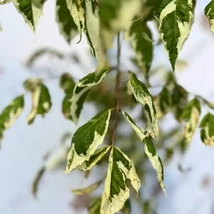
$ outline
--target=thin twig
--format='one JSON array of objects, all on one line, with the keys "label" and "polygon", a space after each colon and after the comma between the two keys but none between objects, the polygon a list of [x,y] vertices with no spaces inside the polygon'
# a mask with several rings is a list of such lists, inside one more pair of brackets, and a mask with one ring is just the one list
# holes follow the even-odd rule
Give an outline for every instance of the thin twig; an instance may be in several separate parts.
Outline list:
[{"label": "thin twig", "polygon": [[121,77],[120,64],[121,46],[120,41],[120,34],[118,34],[117,39],[117,64],[116,69],[117,73],[116,80],[115,88],[116,96],[116,113],[114,123],[112,137],[112,146],[114,145],[115,141],[115,134],[116,132],[118,119],[120,107],[120,85],[121,79],[120,81]]}]

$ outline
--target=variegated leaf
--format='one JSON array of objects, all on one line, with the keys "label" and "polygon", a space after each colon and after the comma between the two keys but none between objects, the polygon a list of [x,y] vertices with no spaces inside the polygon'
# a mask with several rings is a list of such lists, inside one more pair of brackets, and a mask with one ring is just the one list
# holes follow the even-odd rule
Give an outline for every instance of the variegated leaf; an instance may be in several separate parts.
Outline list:
[{"label": "variegated leaf", "polygon": [[69,44],[75,35],[76,36],[78,32],[78,28],[73,19],[67,6],[66,0],[57,0],[56,3],[56,18],[59,28],[60,32],[64,37]]},{"label": "variegated leaf", "polygon": [[95,151],[100,144],[102,144],[108,128],[111,112],[111,110],[107,110],[98,114],[85,124],[79,128],[78,129],[75,133],[72,139],[72,143],[71,148],[68,155],[67,160],[66,172],[68,173],[69,172],[81,165],[86,161],[90,160],[91,156],[95,153]]},{"label": "variegated leaf", "polygon": [[148,73],[149,70],[152,62],[153,56],[153,52],[152,35],[150,30],[146,22],[145,22],[140,19],[135,20],[137,21],[133,21],[128,33],[128,38],[130,42],[135,53],[136,57],[138,61],[139,66],[142,70],[143,72]]},{"label": "variegated leaf", "polygon": [[136,133],[140,140],[143,142],[144,138],[145,140],[146,134],[142,129],[136,125],[136,124],[130,116],[129,114],[124,111],[120,110],[120,112],[122,115],[128,122],[132,128]]},{"label": "variegated leaf", "polygon": [[8,106],[3,109],[0,115],[0,140],[2,140],[3,136],[3,132],[7,130],[17,119],[23,110],[24,106],[24,96],[22,95],[17,97],[16,97]]},{"label": "variegated leaf", "polygon": [[86,34],[88,42],[91,48],[92,53],[96,56],[97,62],[96,72],[100,73],[99,72],[108,67],[108,65],[106,53],[102,45],[101,39],[100,36],[100,28],[99,11],[99,7],[97,2],[95,1],[97,0],[86,0],[85,3],[85,11],[86,9],[85,18],[85,29],[84,33]]},{"label": "variegated leaf", "polygon": [[183,44],[188,36],[190,32],[193,21],[194,15],[195,0],[163,0],[162,3],[160,7],[159,22],[159,30],[161,37],[169,56],[169,59],[171,63],[173,70],[175,70],[175,64],[179,53],[182,48]]},{"label": "variegated leaf", "polygon": [[182,115],[182,119],[185,119],[187,121],[184,128],[184,135],[187,142],[190,142],[194,133],[196,128],[197,128],[200,115],[201,111],[200,103],[195,97],[187,106],[184,110]]},{"label": "variegated leaf", "polygon": [[144,146],[145,152],[149,159],[153,167],[156,171],[158,180],[161,187],[165,194],[166,194],[164,182],[164,171],[161,159],[160,158],[157,153],[152,141],[150,137],[146,137],[144,141]]},{"label": "variegated leaf", "polygon": [[28,117],[28,124],[32,124],[34,122],[35,118],[37,115],[41,115],[44,117],[45,114],[49,112],[52,106],[52,104],[50,94],[48,88],[42,83],[40,79],[29,79],[24,82],[24,86],[27,91],[31,92],[32,96],[32,108],[30,113]]},{"label": "variegated leaf", "polygon": [[100,211],[101,214],[114,214],[123,208],[124,205],[126,201],[129,197],[130,195],[130,191],[126,183],[128,179],[130,180],[132,185],[134,189],[135,189],[137,193],[139,189],[141,184],[135,169],[133,161],[118,148],[113,147],[111,151],[111,153],[109,157],[109,161],[107,173],[104,189],[102,196],[101,206]]},{"label": "variegated leaf", "polygon": [[102,182],[102,180],[99,181],[94,183],[84,188],[80,189],[73,189],[71,190],[73,194],[77,195],[81,195],[88,194],[94,191],[99,187]]},{"label": "variegated leaf", "polygon": [[200,124],[201,132],[201,138],[202,142],[206,145],[214,146],[214,115],[210,113],[207,113],[202,120]]},{"label": "variegated leaf", "polygon": [[212,32],[214,32],[214,0],[211,0],[210,2],[205,8],[204,12],[208,19],[210,24],[210,29],[211,27]]},{"label": "variegated leaf", "polygon": [[106,146],[101,148],[100,148],[95,151],[93,155],[92,154],[90,158],[89,159],[89,160],[83,162],[81,165],[77,166],[77,170],[78,169],[85,171],[91,170],[104,156],[109,150],[110,148],[110,146]]},{"label": "variegated leaf", "polygon": [[148,131],[152,137],[154,137],[158,134],[158,130],[157,117],[156,110],[154,105],[152,96],[151,95],[144,84],[137,78],[135,74],[131,72],[130,75],[130,77],[128,83],[129,92],[133,94],[136,100],[143,105],[145,110],[148,114],[148,116],[149,122],[145,131]]},{"label": "variegated leaf", "polygon": [[72,98],[71,103],[71,107],[70,112],[72,120],[76,123],[78,122],[79,118],[83,105],[84,102],[91,87],[96,85],[100,83],[106,75],[107,74],[109,70],[105,70],[105,69],[100,72],[101,73],[94,72],[89,74],[80,80],[77,84],[74,89]]},{"label": "variegated leaf", "polygon": [[82,30],[85,29],[85,9],[84,0],[66,0],[67,6],[68,10],[69,8],[70,13],[73,18],[73,19],[79,30],[81,36],[82,34]]},{"label": "variegated leaf", "polygon": [[30,25],[30,26],[35,32],[39,18],[42,14],[44,3],[47,1],[45,0],[13,0],[13,2],[18,11],[21,13],[26,23]]},{"label": "variegated leaf", "polygon": [[99,11],[101,27],[100,32],[103,46],[104,44],[104,49],[108,49],[112,47],[112,44],[115,36],[122,30],[127,31],[130,27],[135,16],[139,15],[141,11],[142,7],[142,0],[116,0],[118,1],[112,0],[102,0],[100,3],[100,9]]}]

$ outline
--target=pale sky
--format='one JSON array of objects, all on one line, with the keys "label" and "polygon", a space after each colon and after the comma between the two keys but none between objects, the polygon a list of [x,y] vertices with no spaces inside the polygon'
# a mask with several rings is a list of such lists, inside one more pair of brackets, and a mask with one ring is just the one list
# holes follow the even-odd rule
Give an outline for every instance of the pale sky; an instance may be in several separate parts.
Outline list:
[{"label": "pale sky", "polygon": [[[58,145],[60,137],[65,131],[74,131],[75,127],[72,123],[65,121],[60,112],[60,104],[62,97],[62,92],[58,92],[58,83],[55,81],[51,81],[47,83],[53,96],[54,106],[50,113],[43,119],[37,118],[35,124],[31,127],[26,125],[27,114],[30,112],[30,96],[27,100],[26,109],[24,113],[11,129],[6,132],[2,150],[0,152],[0,213],[7,214],[43,214],[48,213],[57,214],[61,213],[66,214],[72,213],[68,206],[69,202],[73,196],[69,189],[76,187],[83,187],[91,182],[90,178],[85,184],[81,173],[75,172],[68,176],[62,175],[58,172],[47,175],[42,183],[39,200],[35,202],[30,193],[30,187],[32,180],[42,163],[42,158],[44,154],[44,149],[51,149]],[[60,35],[56,24],[54,21],[54,7],[53,2],[49,1],[45,4],[44,13],[39,22],[36,35],[33,34],[30,29],[24,22],[21,16],[16,11],[12,4],[0,6],[0,24],[3,30],[0,34],[0,66],[4,72],[0,74],[0,110],[14,97],[23,92],[21,84],[23,80],[27,78],[32,74],[24,67],[24,63],[28,55],[38,48],[43,46],[55,48],[68,53],[76,51],[83,61],[90,72],[94,70],[94,65],[91,65],[91,59],[87,56],[85,42],[78,44],[74,43],[69,47]],[[162,204],[159,214],[189,214],[194,212],[194,214],[211,214],[210,210],[212,203],[214,183],[213,185],[214,172],[213,168],[214,156],[214,148],[206,147],[200,142],[199,132],[197,132],[193,139],[192,143],[189,150],[182,161],[183,166],[192,166],[193,170],[191,174],[181,174],[177,169],[177,165],[180,161],[178,157],[174,159],[173,163],[165,169],[166,186],[168,190],[168,198],[162,196],[161,200]],[[192,28],[192,31],[180,55],[180,59],[188,59],[188,66],[182,71],[176,73],[179,83],[192,93],[202,95],[214,102],[214,83],[213,65],[214,35],[209,30],[203,28],[200,21],[203,14],[203,8],[209,1],[202,0],[198,1],[196,21]],[[200,183],[204,175],[210,176],[212,181],[208,188],[201,188]],[[167,55],[158,55],[160,51],[155,54],[156,63],[160,62],[169,65]],[[82,123],[92,116],[86,113],[91,110],[93,115],[94,109],[89,106],[87,110],[83,111],[80,123]],[[65,69],[71,70],[79,78],[83,75],[74,64]]]}]

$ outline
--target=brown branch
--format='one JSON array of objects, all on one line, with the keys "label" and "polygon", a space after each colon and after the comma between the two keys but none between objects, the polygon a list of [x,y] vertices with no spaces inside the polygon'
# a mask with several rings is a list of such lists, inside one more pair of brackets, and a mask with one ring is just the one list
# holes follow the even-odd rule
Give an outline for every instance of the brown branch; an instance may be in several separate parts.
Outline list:
[{"label": "brown branch", "polygon": [[114,146],[115,142],[115,135],[117,127],[118,120],[119,116],[120,104],[120,87],[121,79],[120,62],[121,47],[120,40],[120,34],[118,34],[117,39],[117,64],[116,69],[117,73],[116,80],[115,88],[116,96],[116,113],[113,127],[112,140],[112,146]]}]

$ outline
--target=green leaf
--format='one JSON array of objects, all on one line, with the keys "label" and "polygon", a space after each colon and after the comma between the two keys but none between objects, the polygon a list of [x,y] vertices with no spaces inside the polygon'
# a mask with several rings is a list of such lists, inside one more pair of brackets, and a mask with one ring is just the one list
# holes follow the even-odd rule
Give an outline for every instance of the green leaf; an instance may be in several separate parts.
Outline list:
[{"label": "green leaf", "polygon": [[71,105],[71,101],[73,93],[73,90],[75,86],[75,83],[72,78],[70,74],[68,73],[64,73],[60,78],[60,87],[64,90],[65,96],[62,103],[62,112],[65,117],[66,118],[72,120],[70,113]]},{"label": "green leaf", "polygon": [[2,27],[0,25],[0,33],[2,31]]},{"label": "green leaf", "polygon": [[66,0],[57,0],[56,3],[56,18],[59,28],[60,32],[64,37],[69,44],[75,35],[76,36],[78,32],[78,28],[73,19],[67,6]]},{"label": "green leaf", "polygon": [[205,8],[204,12],[207,17],[209,20],[211,30],[214,32],[214,0],[211,0],[210,2]]},{"label": "green leaf", "polygon": [[13,0],[13,2],[18,11],[19,12],[21,13],[26,23],[30,25],[30,26],[35,32],[36,28],[39,18],[42,14],[44,3],[47,1],[45,0]]},{"label": "green leaf", "polygon": [[173,112],[175,116],[175,117],[180,123],[181,119],[182,113],[184,109],[188,102],[188,94],[186,90],[182,87],[177,84],[175,84],[173,89],[171,89],[171,94],[172,104]]},{"label": "green leaf", "polygon": [[147,201],[144,202],[142,207],[143,213],[144,214],[155,214],[156,212],[152,209],[151,204],[151,202],[147,200]]},{"label": "green leaf", "polygon": [[36,176],[33,181],[32,184],[31,189],[32,195],[36,198],[38,193],[39,185],[41,181],[41,179],[42,179],[44,175],[46,170],[45,167],[41,167],[39,171],[37,172]]},{"label": "green leaf", "polygon": [[100,213],[103,214],[113,214],[117,212],[122,209],[126,201],[129,197],[130,195],[130,191],[128,187],[127,186],[127,180],[130,180],[132,185],[134,189],[135,189],[137,193],[139,189],[141,184],[135,169],[133,161],[118,148],[113,147],[110,154],[108,167],[104,190],[102,195],[102,199]]},{"label": "green leaf", "polygon": [[94,198],[92,201],[92,202],[88,208],[89,214],[100,214],[101,199],[101,197],[97,197],[99,198]]},{"label": "green leaf", "polygon": [[110,148],[110,146],[106,146],[101,148],[100,148],[95,151],[93,155],[90,156],[89,160],[83,162],[81,165],[77,166],[77,169],[79,169],[84,171],[91,170],[104,156],[109,150]]},{"label": "green leaf", "polygon": [[28,124],[32,124],[34,122],[36,115],[41,115],[44,117],[45,114],[49,112],[52,106],[51,98],[49,92],[48,88],[38,79],[29,79],[24,82],[24,86],[26,90],[32,93],[32,108],[30,113],[28,116]]},{"label": "green leaf", "polygon": [[158,134],[157,116],[155,107],[153,101],[153,99],[151,95],[144,84],[137,78],[135,74],[131,72],[130,75],[129,81],[128,82],[128,86],[131,93],[133,93],[134,96],[136,100],[144,106],[146,112],[148,112],[148,118],[150,121],[146,129],[146,131],[150,132],[151,136],[154,137]]},{"label": "green leaf", "polygon": [[206,145],[209,145],[214,146],[214,115],[210,113],[207,113],[202,120],[200,124],[201,132],[201,138],[202,142]]},{"label": "green leaf", "polygon": [[128,38],[130,41],[133,49],[135,53],[136,57],[138,61],[139,67],[146,73],[148,73],[149,69],[150,69],[153,57],[153,52],[152,35],[150,30],[146,22],[145,22],[140,19],[137,20],[132,23],[132,24],[128,33]]},{"label": "green leaf", "polygon": [[175,70],[175,64],[179,53],[182,48],[183,44],[188,36],[190,32],[193,21],[194,15],[195,0],[164,0],[161,5],[160,8],[161,10],[159,16],[159,30],[161,37],[162,40],[168,53],[172,68]]},{"label": "green leaf", "polygon": [[130,116],[129,114],[124,111],[120,110],[120,112],[124,118],[125,118],[132,128],[136,133],[140,140],[143,142],[143,141],[146,137],[146,133],[144,133],[144,132],[141,128],[136,125],[136,124]]},{"label": "green leaf", "polygon": [[65,93],[66,94],[70,94],[72,95],[74,87],[75,87],[75,83],[70,74],[68,73],[63,73],[60,78],[60,86],[63,90]]},{"label": "green leaf", "polygon": [[97,65],[96,70],[98,73],[107,67],[108,67],[108,62],[105,50],[102,45],[102,43],[100,35],[100,25],[99,12],[99,8],[98,4],[96,0],[86,0],[85,3],[85,11],[86,9],[85,18],[85,27],[84,32],[87,38],[89,44],[93,55],[96,56],[97,61]]},{"label": "green leaf", "polygon": [[164,171],[161,159],[160,158],[157,153],[152,141],[150,137],[146,137],[144,141],[145,144],[144,145],[145,152],[151,163],[153,167],[156,171],[158,180],[161,187],[165,194],[166,194],[164,182]]},{"label": "green leaf", "polygon": [[102,182],[102,180],[99,181],[92,184],[87,187],[80,189],[73,189],[71,190],[73,194],[78,195],[82,195],[91,193],[97,189],[100,185]]},{"label": "green leaf", "polygon": [[143,6],[143,20],[148,21],[152,20],[154,19],[158,9],[159,9],[160,5],[163,2],[159,0],[146,0]]},{"label": "green leaf", "polygon": [[73,93],[71,103],[71,107],[70,112],[72,120],[76,123],[78,122],[79,118],[83,105],[84,102],[91,87],[96,85],[100,83],[106,75],[107,74],[109,70],[104,69],[103,71],[99,73],[95,72],[89,74],[80,80],[75,87],[73,91]]},{"label": "green leaf", "polygon": [[1,0],[0,3],[0,5],[2,5],[10,3],[12,0]]},{"label": "green leaf", "polygon": [[91,155],[92,156],[99,145],[102,144],[108,128],[111,112],[111,110],[107,110],[98,114],[85,124],[79,128],[77,130],[74,135],[72,139],[72,144],[67,158],[67,162],[66,171],[67,173],[71,171],[84,162],[90,160]]},{"label": "green leaf", "polygon": [[139,15],[141,13],[142,5],[142,1],[140,0],[116,0],[118,1],[112,0],[102,0],[100,3],[100,8],[99,12],[100,18],[100,27],[101,25],[100,31],[101,39],[105,50],[110,49],[112,46],[114,38],[119,32],[123,30],[126,31],[129,29],[135,16]]},{"label": "green leaf", "polygon": [[121,211],[122,213],[123,214],[131,214],[131,203],[129,199],[127,199],[124,205],[124,206]]},{"label": "green leaf", "polygon": [[154,104],[156,108],[157,112],[157,117],[160,118],[166,114],[169,110],[171,106],[172,100],[172,99],[171,95],[169,91],[165,86],[161,91],[156,98],[155,100],[154,98]]},{"label": "green leaf", "polygon": [[0,141],[3,137],[3,132],[7,130],[17,119],[22,112],[24,107],[24,96],[22,95],[17,97],[16,97],[8,106],[3,109],[0,115]]},{"label": "green leaf", "polygon": [[195,97],[194,99],[190,101],[190,102],[186,107],[183,112],[182,117],[182,119],[184,119],[188,122],[185,124],[184,131],[184,135],[186,139],[187,142],[190,142],[195,131],[197,127],[201,111],[200,103]]},{"label": "green leaf", "polygon": [[36,60],[37,60],[41,57],[48,54],[49,55],[56,57],[60,59],[62,59],[64,56],[64,54],[57,50],[50,48],[42,48],[38,50],[37,50],[31,55],[30,56],[27,61],[26,64],[27,67],[32,67]]}]

